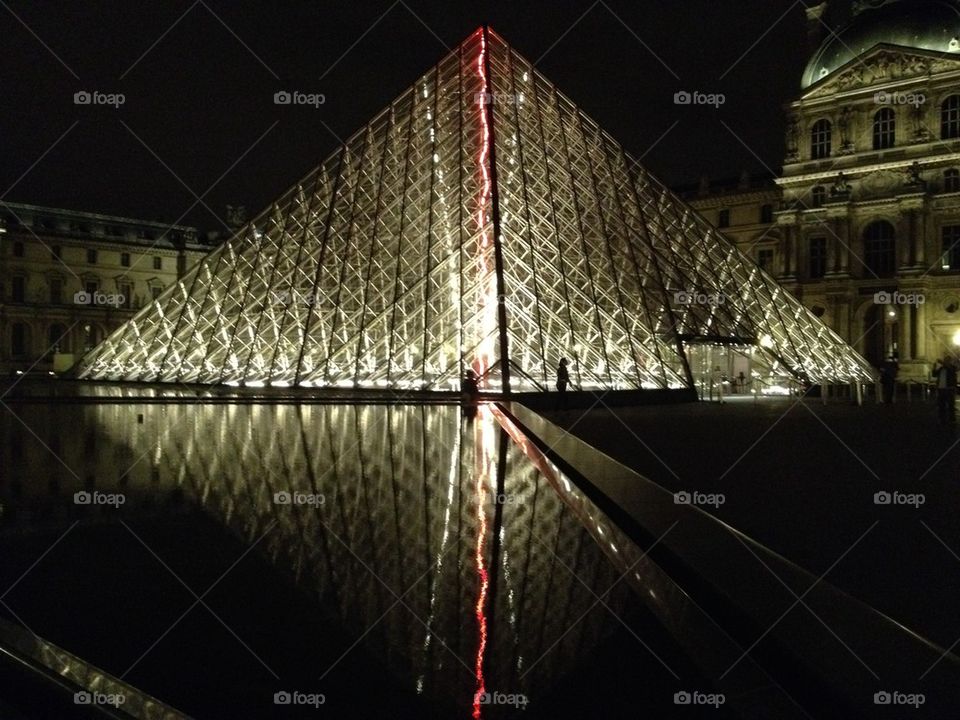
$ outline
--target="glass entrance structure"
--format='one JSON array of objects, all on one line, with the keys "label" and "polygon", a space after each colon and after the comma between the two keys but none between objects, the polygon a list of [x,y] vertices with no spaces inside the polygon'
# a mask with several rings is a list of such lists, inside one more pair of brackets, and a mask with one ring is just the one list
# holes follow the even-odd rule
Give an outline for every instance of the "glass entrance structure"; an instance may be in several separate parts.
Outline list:
[{"label": "glass entrance structure", "polygon": [[356,387],[455,390],[466,368],[475,369],[487,390],[507,392],[548,388],[560,357],[569,358],[573,385],[586,389],[681,388],[695,385],[685,342],[736,338],[799,379],[810,383],[868,381],[873,370],[856,352],[636,162],[617,143],[490,29],[478,29],[299,183],[82,359],[77,374],[88,379],[292,387]]}]

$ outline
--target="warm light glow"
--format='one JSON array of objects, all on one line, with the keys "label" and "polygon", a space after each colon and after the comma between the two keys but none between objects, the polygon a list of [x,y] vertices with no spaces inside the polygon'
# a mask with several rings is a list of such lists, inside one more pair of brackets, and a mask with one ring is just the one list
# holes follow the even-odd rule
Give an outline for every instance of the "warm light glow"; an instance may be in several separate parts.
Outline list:
[{"label": "warm light glow", "polygon": [[960,330],[958,330],[953,336],[952,340],[953,340],[954,345],[960,347]]}]

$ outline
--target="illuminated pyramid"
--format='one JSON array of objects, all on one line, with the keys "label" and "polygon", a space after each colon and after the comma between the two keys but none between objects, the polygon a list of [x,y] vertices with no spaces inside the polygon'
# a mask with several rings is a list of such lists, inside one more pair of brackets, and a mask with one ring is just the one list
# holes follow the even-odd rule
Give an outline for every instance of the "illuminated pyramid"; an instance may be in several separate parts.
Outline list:
[{"label": "illuminated pyramid", "polygon": [[77,372],[82,378],[241,385],[372,387],[454,389],[466,368],[478,370],[490,390],[549,388],[560,357],[569,357],[574,384],[586,388],[690,387],[694,381],[689,354],[697,344],[722,343],[746,348],[769,365],[804,380],[841,382],[870,379],[870,365],[692,210],[633,161],[619,145],[492,31],[479,29],[286,194],[82,359]]}]

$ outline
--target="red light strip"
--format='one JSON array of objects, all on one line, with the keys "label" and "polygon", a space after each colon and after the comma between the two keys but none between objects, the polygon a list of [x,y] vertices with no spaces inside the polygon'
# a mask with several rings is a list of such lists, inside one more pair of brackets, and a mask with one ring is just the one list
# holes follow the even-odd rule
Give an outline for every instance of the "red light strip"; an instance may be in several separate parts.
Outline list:
[{"label": "red light strip", "polygon": [[482,697],[486,693],[483,669],[483,664],[487,642],[487,619],[485,613],[486,602],[489,585],[489,573],[485,564],[484,551],[488,527],[485,509],[486,501],[486,487],[491,474],[494,449],[494,423],[487,406],[480,406],[476,426],[476,443],[475,448],[476,466],[475,464],[478,533],[475,554],[475,559],[480,586],[475,609],[479,638],[475,661],[475,672],[476,684],[473,699],[473,718],[477,720],[481,718]]},{"label": "red light strip", "polygon": [[497,326],[497,298],[496,277],[491,267],[489,256],[493,249],[491,239],[486,230],[486,220],[492,196],[492,179],[489,166],[492,140],[488,116],[488,103],[492,103],[492,95],[486,68],[487,56],[486,34],[482,28],[480,32],[481,45],[477,60],[477,69],[481,84],[481,92],[479,96],[481,126],[482,130],[480,154],[478,159],[481,171],[482,183],[476,219],[480,234],[479,251],[477,260],[481,281],[485,286],[483,293],[482,323],[481,332],[483,337],[478,348],[474,368],[481,379],[492,365],[494,337]]}]

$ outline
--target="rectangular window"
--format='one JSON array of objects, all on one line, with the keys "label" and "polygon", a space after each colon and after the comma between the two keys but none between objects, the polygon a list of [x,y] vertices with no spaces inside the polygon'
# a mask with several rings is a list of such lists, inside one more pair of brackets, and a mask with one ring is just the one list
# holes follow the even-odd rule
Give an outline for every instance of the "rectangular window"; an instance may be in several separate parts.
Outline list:
[{"label": "rectangular window", "polygon": [[24,302],[25,298],[25,277],[21,276],[14,276],[12,279],[12,294],[11,298],[13,302]]},{"label": "rectangular window", "polygon": [[13,256],[21,258],[24,257],[24,244],[18,240],[13,243]]},{"label": "rectangular window", "polygon": [[960,270],[960,225],[950,225],[942,227],[942,270]]},{"label": "rectangular window", "polygon": [[822,237],[810,238],[809,245],[809,278],[814,279],[823,278],[826,272],[827,260],[827,247],[826,238]]},{"label": "rectangular window", "polygon": [[63,288],[62,280],[59,278],[50,278],[50,303],[57,305],[62,304],[62,294]]},{"label": "rectangular window", "polygon": [[123,297],[119,307],[128,308],[128,309],[132,307],[132,285],[127,283],[118,284],[118,293]]},{"label": "rectangular window", "polygon": [[96,249],[87,249],[87,264],[97,264],[97,258],[98,254]]},{"label": "rectangular window", "polygon": [[98,292],[99,288],[98,282],[94,281],[87,281],[85,284],[85,290],[87,294],[92,295]]},{"label": "rectangular window", "polygon": [[155,256],[153,259],[153,270],[162,270],[162,258]]},{"label": "rectangular window", "polygon": [[718,220],[718,228],[726,228],[730,226],[730,209],[724,209],[719,211]]},{"label": "rectangular window", "polygon": [[120,258],[121,260],[121,265],[124,267],[130,267],[130,254],[125,252],[121,254]]},{"label": "rectangular window", "polygon": [[62,255],[61,247],[56,245],[51,247],[51,260],[61,259]]},{"label": "rectangular window", "polygon": [[156,300],[160,295],[162,291],[162,288],[157,286],[151,286],[151,296],[153,300]]},{"label": "rectangular window", "polygon": [[762,249],[758,251],[757,261],[759,266],[766,271],[771,271],[773,265],[774,253],[773,249]]},{"label": "rectangular window", "polygon": [[760,220],[761,223],[768,224],[773,222],[773,204],[765,204],[761,207]]},{"label": "rectangular window", "polygon": [[12,325],[11,340],[11,354],[14,356],[22,356],[26,354],[26,326],[22,323],[16,323]]}]

